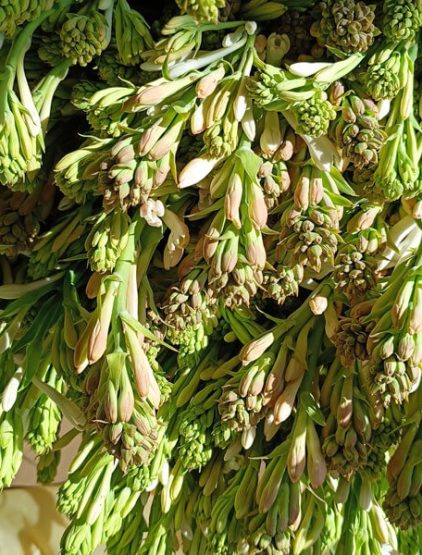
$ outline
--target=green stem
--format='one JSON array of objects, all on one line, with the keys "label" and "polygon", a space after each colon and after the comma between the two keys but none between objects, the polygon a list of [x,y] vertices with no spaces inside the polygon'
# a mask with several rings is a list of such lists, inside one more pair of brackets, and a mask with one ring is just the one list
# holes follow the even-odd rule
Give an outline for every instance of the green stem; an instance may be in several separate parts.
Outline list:
[{"label": "green stem", "polygon": [[50,71],[39,84],[35,92],[35,105],[39,113],[40,118],[43,131],[45,132],[47,127],[51,111],[51,107],[54,95],[59,85],[66,77],[69,69],[72,64],[71,61],[66,59],[61,62]]},{"label": "green stem", "polygon": [[139,221],[133,221],[129,227],[127,244],[118,261],[113,275],[119,278],[120,285],[113,308],[112,321],[112,327],[115,344],[115,351],[122,349],[124,344],[123,327],[119,316],[122,311],[126,310],[127,293],[131,268],[134,263],[136,263],[137,245],[141,230],[139,225]]}]

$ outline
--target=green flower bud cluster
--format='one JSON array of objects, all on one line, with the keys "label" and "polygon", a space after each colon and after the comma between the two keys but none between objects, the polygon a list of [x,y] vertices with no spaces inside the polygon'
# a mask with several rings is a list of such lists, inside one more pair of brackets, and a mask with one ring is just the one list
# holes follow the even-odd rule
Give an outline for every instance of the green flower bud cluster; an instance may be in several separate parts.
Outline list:
[{"label": "green flower bud cluster", "polygon": [[141,55],[144,50],[153,48],[154,43],[147,24],[145,20],[137,10],[132,9],[126,0],[118,0],[114,11],[115,25],[116,44],[120,60],[126,66],[138,65],[141,60]]},{"label": "green flower bud cluster", "polygon": [[112,139],[100,139],[93,141],[87,141],[77,150],[71,152],[60,160],[55,168],[55,179],[58,186],[65,195],[79,203],[85,203],[87,199],[93,195],[98,194],[97,176],[102,167],[109,156],[109,149]]},{"label": "green flower bud cluster", "polygon": [[388,517],[393,524],[398,526],[403,530],[420,525],[422,521],[422,493],[421,489],[422,481],[421,477],[422,465],[418,454],[422,443],[421,435],[420,416],[415,421],[407,426],[398,447],[389,462],[387,473],[389,484],[389,489],[384,501],[384,508]]},{"label": "green flower bud cluster", "polygon": [[24,434],[22,417],[19,412],[19,408],[15,405],[12,409],[0,416],[0,492],[4,488],[10,486],[18,471],[21,465],[23,457],[23,446]]},{"label": "green flower bud cluster", "polygon": [[156,448],[158,436],[155,416],[150,408],[150,414],[147,414],[146,409],[142,411],[135,409],[131,422],[119,422],[112,424],[106,424],[103,428],[103,436],[107,449],[118,459],[123,470],[133,465],[140,465],[147,464]]},{"label": "green flower bud cluster", "polygon": [[69,14],[67,19],[63,24],[60,31],[60,38],[62,53],[67,58],[74,64],[78,64],[82,66],[86,66],[107,47],[109,40],[108,34],[109,34],[108,24],[104,15],[98,12],[95,12],[89,15],[73,14]]},{"label": "green flower bud cluster", "polygon": [[384,17],[382,30],[384,35],[389,39],[398,42],[402,40],[414,40],[415,36],[422,25],[422,7],[419,2],[410,0],[384,0],[383,5],[383,13]]},{"label": "green flower bud cluster", "polygon": [[376,281],[373,257],[367,255],[359,249],[358,245],[351,245],[344,248],[340,249],[335,259],[335,268],[333,274],[334,279],[337,289],[345,294],[350,304],[354,304],[363,299],[367,292],[374,286]]},{"label": "green flower bud cluster", "polygon": [[402,403],[406,399],[413,386],[419,380],[421,364],[421,356],[419,327],[420,313],[419,301],[420,293],[420,284],[411,272],[417,272],[420,265],[420,257],[416,254],[410,261],[409,267],[398,265],[388,285],[381,296],[375,302],[368,316],[364,317],[364,321],[370,331],[367,343],[367,347],[373,368],[374,378],[373,392],[383,396],[385,407],[393,400],[397,403]]},{"label": "green flower bud cluster", "polygon": [[303,279],[304,275],[303,265],[298,264],[291,268],[280,264],[276,268],[276,272],[264,272],[263,284],[264,292],[264,298],[269,298],[275,300],[279,305],[283,305],[288,297],[293,296],[297,297],[299,293],[299,286]]},{"label": "green flower bud cluster", "polygon": [[9,189],[2,188],[0,192],[0,252],[11,257],[21,254],[28,254],[35,243],[40,232],[41,222],[48,215],[47,211],[43,214],[37,201],[39,196],[39,191],[29,195],[19,192],[12,193]]},{"label": "green flower bud cluster", "polygon": [[327,388],[323,394],[330,393],[331,397],[326,400],[329,407],[329,415],[322,430],[322,449],[330,470],[349,480],[358,471],[366,468],[370,451],[372,431],[371,417],[367,401],[364,396],[359,394],[359,380],[353,376],[353,370],[343,370],[342,378],[331,384],[331,388]]},{"label": "green flower bud cluster", "polygon": [[[42,394],[31,409],[29,415],[29,430],[25,437],[37,455],[43,455],[51,451],[53,444],[57,438],[62,416],[59,407],[46,394]],[[46,383],[61,393],[64,393],[65,384],[64,380],[57,375],[57,372],[52,366],[48,371],[44,379]]]},{"label": "green flower bud cluster", "polygon": [[360,320],[349,317],[344,317],[340,319],[334,334],[331,339],[337,349],[337,355],[345,367],[352,368],[356,360],[368,360],[367,344],[368,336],[368,332],[364,325]]},{"label": "green flower bud cluster", "polygon": [[55,480],[59,464],[61,459],[61,455],[60,451],[55,451],[51,450],[47,452],[40,455],[37,460],[37,482],[38,482],[44,485],[49,485]]},{"label": "green flower bud cluster", "polygon": [[179,450],[179,456],[185,469],[191,471],[203,468],[210,460],[213,455],[211,429],[214,419],[214,409],[209,410],[204,413],[202,408],[195,410],[188,408],[185,413],[181,415],[181,424],[179,428],[180,441]]},{"label": "green flower bud cluster", "polygon": [[194,353],[196,349],[201,348],[206,344],[206,338],[212,334],[218,324],[218,305],[216,300],[210,298],[203,289],[205,276],[198,271],[192,271],[183,281],[180,288],[176,288],[171,291],[168,299],[163,306],[163,311],[165,315],[165,321],[168,326],[167,337],[176,344],[189,347]]},{"label": "green flower bud cluster", "polygon": [[186,13],[193,17],[199,21],[204,21],[217,22],[219,15],[219,9],[225,7],[226,1],[222,0],[176,0],[177,4],[183,13]]},{"label": "green flower bud cluster", "polygon": [[57,66],[63,58],[61,47],[60,35],[57,31],[56,33],[47,35],[41,35],[39,39],[38,55],[41,60],[46,63],[53,67]]},{"label": "green flower bud cluster", "polygon": [[24,180],[26,175],[39,170],[41,163],[41,153],[43,146],[43,140],[41,135],[36,133],[30,122],[32,115],[28,115],[27,111],[13,90],[8,91],[8,107],[3,115],[3,120],[0,124],[0,183],[18,191],[31,189],[31,184]]},{"label": "green flower bud cluster", "polygon": [[401,78],[400,69],[403,62],[401,51],[386,47],[375,53],[368,61],[368,70],[364,73],[360,74],[360,79],[368,93],[374,100],[389,99],[395,98],[404,85]]},{"label": "green flower bud cluster", "polygon": [[394,131],[390,130],[390,135],[388,139],[384,144],[380,152],[380,159],[379,164],[374,173],[374,184],[377,191],[387,199],[394,200],[403,195],[410,197],[417,195],[421,190],[420,169],[420,156],[417,151],[415,126],[409,117],[406,120],[398,124]]},{"label": "green flower bud cluster", "polygon": [[386,138],[386,135],[381,128],[377,115],[378,110],[375,104],[371,101],[367,99],[363,99],[353,94],[344,97],[341,107],[341,117],[336,123],[332,132],[338,143],[343,149],[345,156],[350,160],[354,167],[360,169],[368,165],[373,166],[377,165],[379,160],[379,152],[382,145]]},{"label": "green flower bud cluster", "polygon": [[75,255],[80,255],[83,249],[83,242],[85,229],[87,224],[85,220],[90,211],[88,204],[82,212],[78,210],[66,214],[59,223],[48,232],[42,235],[37,242],[33,249],[33,253],[28,266],[28,273],[33,279],[37,279],[45,277],[52,271],[60,268],[60,259]]},{"label": "green flower bud cluster", "polygon": [[89,262],[92,271],[101,273],[109,271],[113,271],[117,261],[127,244],[129,223],[127,214],[117,210],[109,214],[102,212],[96,219],[91,231],[86,239],[85,244]]},{"label": "green flower bud cluster", "polygon": [[257,106],[263,108],[268,105],[279,100],[286,84],[287,77],[285,73],[282,69],[273,67],[268,64],[262,64],[258,72],[256,72],[254,76],[248,80],[247,85],[249,95]]},{"label": "green flower bud cluster", "polygon": [[103,51],[96,63],[99,78],[111,87],[116,87],[121,86],[123,82],[129,81],[135,85],[145,85],[150,79],[150,74],[141,70],[136,66],[127,66],[119,62],[118,50],[110,47]]},{"label": "green flower bud cluster", "polygon": [[126,87],[118,86],[99,90],[86,99],[86,107],[84,109],[87,114],[87,119],[93,129],[97,131],[102,135],[116,137],[120,136],[124,133],[124,129],[130,127],[135,118],[135,114],[126,114],[122,113],[122,104],[134,91],[134,87]]},{"label": "green flower bud cluster", "polygon": [[52,0],[36,0],[32,2],[22,1],[24,0],[4,0],[0,7],[0,33],[11,39],[16,32],[18,26],[38,18],[42,14],[52,8],[54,1]]},{"label": "green flower bud cluster", "polygon": [[416,549],[415,555],[421,555],[421,550],[420,546],[422,545],[422,526],[418,526],[413,528],[403,531],[399,529],[397,534],[398,544],[398,548],[400,553],[404,553],[411,552]]},{"label": "green flower bud cluster", "polygon": [[346,53],[351,53],[357,51],[366,52],[372,44],[379,31],[374,24],[375,14],[375,5],[369,5],[361,1],[355,0],[326,0],[320,3],[321,19],[313,24],[311,28],[311,34],[318,39],[318,43],[322,46],[331,46],[339,49]]},{"label": "green flower bud cluster", "polygon": [[333,215],[333,211],[319,207],[301,211],[292,208],[284,213],[281,231],[276,251],[276,259],[280,260],[282,264],[293,268],[298,264],[315,272],[319,273],[324,265],[334,266],[334,260],[338,243],[337,234],[338,224],[337,217]]},{"label": "green flower bud cluster", "polygon": [[111,555],[125,555],[128,553],[136,553],[142,541],[142,537],[145,531],[145,523],[143,519],[142,511],[136,506],[126,517],[122,519],[122,523],[117,533],[107,540],[107,552]]},{"label": "green flower bud cluster", "polygon": [[[392,452],[396,449],[401,437],[402,433],[400,426],[400,420],[401,414],[397,409],[397,405],[393,404],[385,411],[384,419],[381,423],[373,432],[367,463],[364,471],[376,480],[385,473],[385,469]],[[398,413],[397,417],[394,413]]]},{"label": "green flower bud cluster", "polygon": [[236,432],[241,432],[246,431],[256,426],[259,422],[265,416],[264,412],[262,395],[252,396],[244,398],[239,395],[234,389],[226,389],[222,394],[218,403],[218,409],[221,420],[228,428]]},{"label": "green flower bud cluster", "polygon": [[299,133],[313,137],[319,137],[327,134],[330,122],[336,118],[336,112],[332,104],[328,101],[325,93],[320,95],[316,94],[310,99],[293,104],[292,108],[298,122],[297,130]]}]

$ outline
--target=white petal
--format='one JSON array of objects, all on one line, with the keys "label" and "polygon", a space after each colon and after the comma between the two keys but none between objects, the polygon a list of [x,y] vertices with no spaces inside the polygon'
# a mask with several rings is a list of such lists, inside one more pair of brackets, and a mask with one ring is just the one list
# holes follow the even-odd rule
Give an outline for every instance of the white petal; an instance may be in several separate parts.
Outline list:
[{"label": "white petal", "polygon": [[333,64],[326,62],[299,62],[288,66],[289,71],[293,74],[298,76],[305,77],[311,76],[323,69]]}]

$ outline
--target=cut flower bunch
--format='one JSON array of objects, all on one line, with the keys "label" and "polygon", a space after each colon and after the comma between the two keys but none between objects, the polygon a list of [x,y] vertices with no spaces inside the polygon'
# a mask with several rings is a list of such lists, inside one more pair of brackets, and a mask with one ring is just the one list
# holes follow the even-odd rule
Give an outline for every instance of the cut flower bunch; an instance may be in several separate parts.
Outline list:
[{"label": "cut flower bunch", "polygon": [[[70,443],[79,446],[65,482],[59,487],[57,505],[70,521],[61,543],[61,555],[89,555],[102,544],[110,555],[381,554],[388,547],[406,555],[422,553],[422,126],[421,0],[172,0],[149,2],[118,0],[3,0],[0,11],[0,488],[11,486],[21,463],[25,441],[36,454],[40,483],[54,482],[62,449]],[[60,431],[63,417],[72,425],[69,432]]]}]

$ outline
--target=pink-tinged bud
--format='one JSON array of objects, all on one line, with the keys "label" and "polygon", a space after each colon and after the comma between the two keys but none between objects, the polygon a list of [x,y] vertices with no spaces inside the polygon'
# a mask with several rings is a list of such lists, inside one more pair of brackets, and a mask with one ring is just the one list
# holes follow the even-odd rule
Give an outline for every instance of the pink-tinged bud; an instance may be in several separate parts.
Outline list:
[{"label": "pink-tinged bud", "polygon": [[270,414],[265,418],[264,427],[264,435],[267,442],[271,441],[271,439],[275,436],[278,431],[280,427],[279,425],[275,425],[274,422],[274,418],[272,414]]},{"label": "pink-tinged bud", "polygon": [[410,312],[410,316],[408,326],[409,332],[413,334],[418,334],[422,333],[422,279],[418,278],[414,289],[413,300],[413,304],[412,308]]},{"label": "pink-tinged bud", "polygon": [[287,460],[287,468],[290,479],[294,483],[298,482],[302,476],[306,465],[306,446],[307,424],[307,415],[304,409],[300,409],[296,417],[296,421],[294,427],[293,436]]},{"label": "pink-tinged bud", "polygon": [[246,136],[251,142],[255,140],[256,134],[256,122],[254,116],[252,104],[251,100],[247,98],[247,108],[241,122],[242,129]]},{"label": "pink-tinged bud", "polygon": [[110,381],[108,381],[103,403],[105,415],[108,422],[112,423],[116,423],[118,419],[118,406],[117,393],[114,384]]},{"label": "pink-tinged bud", "polygon": [[125,325],[124,330],[125,340],[130,356],[135,383],[138,391],[141,398],[145,398],[148,396],[150,385],[150,379],[149,379],[151,371],[149,363],[147,358],[140,343],[136,333],[127,325]]},{"label": "pink-tinged bud", "polygon": [[225,242],[224,250],[222,255],[221,264],[221,269],[223,273],[231,273],[236,266],[238,259],[238,251],[239,237],[235,236]]},{"label": "pink-tinged bud", "polygon": [[261,233],[253,229],[252,232],[248,233],[245,238],[245,246],[246,256],[251,265],[255,266],[257,269],[262,270],[264,269],[266,261],[266,252],[263,241]]},{"label": "pink-tinged bud", "polygon": [[302,377],[306,369],[303,365],[303,363],[293,356],[290,359],[285,372],[285,380],[288,382],[292,382]]},{"label": "pink-tinged bud", "polygon": [[93,272],[89,278],[85,290],[86,295],[89,299],[93,299],[97,297],[99,293],[103,279],[108,274],[101,274],[97,272]]},{"label": "pink-tinged bud", "polygon": [[172,81],[167,81],[164,79],[159,79],[150,83],[139,90],[137,94],[130,98],[124,103],[123,108],[124,111],[136,111],[145,106],[155,106],[192,83],[197,78],[193,73],[192,75]]},{"label": "pink-tinged bud", "polygon": [[246,85],[246,78],[242,77],[235,99],[233,103],[233,111],[236,121],[241,122],[245,115],[248,108],[248,99]]},{"label": "pink-tinged bud", "polygon": [[265,114],[265,118],[264,129],[260,138],[260,145],[263,155],[271,159],[282,143],[282,137],[279,118],[278,112],[272,111],[267,111]]},{"label": "pink-tinged bud", "polygon": [[301,210],[307,210],[309,206],[310,188],[310,171],[305,171],[305,169],[299,178],[294,191],[294,201],[297,207]]},{"label": "pink-tinged bud", "polygon": [[285,135],[282,143],[276,153],[274,157],[276,161],[286,161],[290,160],[293,156],[295,152],[296,141],[296,137],[294,131],[289,127]]},{"label": "pink-tinged bud", "polygon": [[413,354],[415,349],[415,345],[414,336],[409,333],[405,333],[400,339],[398,344],[397,351],[398,358],[402,361],[407,361],[411,358]]},{"label": "pink-tinged bud", "polygon": [[266,225],[268,218],[268,210],[267,206],[265,202],[265,198],[260,186],[255,183],[251,183],[249,190],[249,197],[248,212],[249,216],[253,223],[256,229],[262,229]]},{"label": "pink-tinged bud", "polygon": [[165,131],[170,124],[172,117],[169,121],[169,118],[161,117],[150,127],[143,132],[139,142],[138,151],[141,156],[145,156],[152,148]]},{"label": "pink-tinged bud", "polygon": [[349,374],[344,380],[339,404],[337,410],[337,420],[340,426],[344,428],[348,427],[352,419],[353,411],[353,386],[354,382],[353,375]]},{"label": "pink-tinged bud", "polygon": [[391,315],[393,324],[396,329],[402,329],[408,314],[409,308],[413,295],[415,282],[414,284],[413,279],[408,279],[401,287],[399,292],[393,305],[391,311]]},{"label": "pink-tinged bud", "polygon": [[325,330],[328,338],[331,339],[335,334],[338,327],[338,316],[332,301],[329,301],[326,308],[324,312],[325,322]]},{"label": "pink-tinged bud", "polygon": [[187,225],[173,212],[167,209],[166,209],[163,217],[163,221],[170,230],[170,234],[168,238],[163,257],[164,268],[169,269],[177,265],[183,255],[184,251],[190,240],[189,229]]},{"label": "pink-tinged bud", "polygon": [[240,207],[243,194],[243,186],[241,176],[237,173],[233,173],[230,177],[224,201],[224,205],[225,215],[228,220],[230,220],[237,229],[241,229],[240,212]]},{"label": "pink-tinged bud", "polygon": [[196,93],[197,97],[203,99],[213,94],[217,87],[220,81],[224,78],[225,72],[224,66],[222,63],[218,68],[211,72],[207,75],[200,79],[196,85]]},{"label": "pink-tinged bud", "polygon": [[321,450],[320,440],[317,433],[313,422],[308,418],[307,434],[306,439],[308,454],[307,464],[308,474],[313,488],[317,489],[324,483],[327,473],[327,468],[325,460]]},{"label": "pink-tinged bud", "polygon": [[89,363],[92,364],[98,361],[104,354],[106,350],[109,330],[115,298],[119,287],[119,282],[115,281],[110,281],[107,288],[104,298],[99,298],[98,302],[97,313],[98,314],[91,334],[89,338],[88,347],[88,355]]},{"label": "pink-tinged bud", "polygon": [[178,182],[178,188],[184,188],[189,187],[196,184],[207,176],[219,162],[221,158],[211,158],[204,154],[191,160],[182,170],[179,175]]},{"label": "pink-tinged bud", "polygon": [[207,129],[205,115],[206,106],[206,102],[201,102],[195,110],[192,115],[190,121],[190,125],[191,131],[193,135],[197,135],[202,133]]},{"label": "pink-tinged bud", "polygon": [[170,165],[170,153],[164,157],[160,160],[157,161],[157,168],[153,176],[153,188],[157,188],[163,184],[166,180],[171,168]]},{"label": "pink-tinged bud", "polygon": [[380,207],[375,206],[363,211],[358,213],[350,219],[347,225],[347,230],[349,233],[353,233],[367,229],[372,226],[375,220],[381,209]]},{"label": "pink-tinged bud", "polygon": [[131,418],[133,414],[135,401],[131,384],[125,366],[121,370],[118,398],[118,410],[119,420],[123,422],[128,422]]},{"label": "pink-tinged bud", "polygon": [[270,331],[244,345],[240,352],[239,357],[243,364],[247,364],[256,360],[261,357],[264,353],[273,343],[275,339],[274,332]]},{"label": "pink-tinged bud", "polygon": [[295,381],[289,382],[283,392],[276,401],[273,412],[274,412],[274,424],[280,424],[289,418],[293,410],[295,403],[296,395],[301,383],[303,376]]},{"label": "pink-tinged bud", "polygon": [[185,126],[186,116],[184,117],[179,116],[176,119],[161,138],[154,145],[149,152],[149,158],[152,160],[159,160],[165,157],[178,142],[180,136]]},{"label": "pink-tinged bud", "polygon": [[74,354],[74,364],[76,372],[79,374],[83,372],[89,364],[88,353],[88,345],[90,336],[94,328],[96,322],[96,318],[91,318],[86,326],[75,347]]},{"label": "pink-tinged bud", "polygon": [[327,297],[319,295],[316,295],[309,300],[309,306],[311,310],[314,315],[320,315],[324,313],[328,306],[328,301]]},{"label": "pink-tinged bud", "polygon": [[261,34],[257,36],[255,40],[254,46],[260,59],[264,60],[265,56],[265,52],[267,44],[267,38],[265,35]]},{"label": "pink-tinged bud", "polygon": [[311,177],[309,197],[311,205],[318,205],[322,200],[324,195],[324,191],[323,182],[321,177]]},{"label": "pink-tinged bud", "polygon": [[298,528],[302,519],[301,504],[302,495],[300,483],[294,483],[290,485],[289,508],[289,515],[288,522],[290,527],[293,531]]}]

